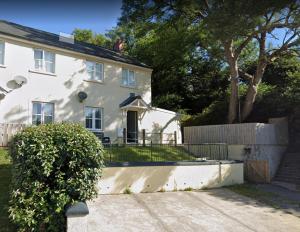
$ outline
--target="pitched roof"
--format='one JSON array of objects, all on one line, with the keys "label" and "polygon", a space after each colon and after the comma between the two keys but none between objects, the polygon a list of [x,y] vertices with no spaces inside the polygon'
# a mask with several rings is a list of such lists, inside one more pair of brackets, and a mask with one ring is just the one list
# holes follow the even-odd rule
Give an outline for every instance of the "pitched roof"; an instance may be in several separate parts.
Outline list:
[{"label": "pitched roof", "polygon": [[120,109],[121,108],[128,105],[137,99],[141,99],[143,98],[139,95],[131,95],[121,103],[119,105]]},{"label": "pitched roof", "polygon": [[109,59],[120,62],[138,66],[147,68],[151,68],[149,66],[135,59],[128,56],[123,55],[112,50],[107,49],[103,47],[94,45],[88,43],[76,41],[73,43],[75,44],[59,41],[59,35],[52,33],[28,27],[10,22],[4,20],[0,20],[0,34],[16,37],[17,38],[39,43],[56,47],[73,51],[81,53],[99,57]]}]

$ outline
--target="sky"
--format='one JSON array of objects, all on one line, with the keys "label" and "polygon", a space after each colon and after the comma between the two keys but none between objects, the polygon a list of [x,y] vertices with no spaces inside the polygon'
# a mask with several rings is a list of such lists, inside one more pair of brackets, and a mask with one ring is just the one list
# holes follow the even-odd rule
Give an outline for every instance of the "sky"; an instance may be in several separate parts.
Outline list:
[{"label": "sky", "polygon": [[58,34],[62,32],[71,34],[75,28],[86,29],[90,29],[97,33],[101,33],[103,34],[108,30],[117,25],[118,18],[121,16],[121,12],[122,0],[111,0],[107,1],[101,0],[86,0],[82,1],[74,0],[29,0],[1,0],[0,19],[9,21],[42,30]]}]

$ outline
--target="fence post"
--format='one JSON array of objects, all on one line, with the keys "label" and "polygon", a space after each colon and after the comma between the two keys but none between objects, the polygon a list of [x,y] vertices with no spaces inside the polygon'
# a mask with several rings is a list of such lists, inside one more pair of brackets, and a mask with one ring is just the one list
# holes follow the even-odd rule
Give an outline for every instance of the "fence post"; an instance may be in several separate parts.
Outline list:
[{"label": "fence post", "polygon": [[174,131],[174,143],[176,147],[177,145],[177,133],[178,132]]},{"label": "fence post", "polygon": [[150,150],[150,157],[152,163],[152,141],[151,139]]},{"label": "fence post", "polygon": [[159,134],[160,134],[160,144],[164,143],[163,142],[163,132],[161,130]]},{"label": "fence post", "polygon": [[127,142],[126,139],[127,141],[127,133],[126,128],[123,128],[123,142],[124,146]]},{"label": "fence post", "polygon": [[145,145],[145,140],[146,134],[145,129],[142,129],[142,143],[144,147]]}]

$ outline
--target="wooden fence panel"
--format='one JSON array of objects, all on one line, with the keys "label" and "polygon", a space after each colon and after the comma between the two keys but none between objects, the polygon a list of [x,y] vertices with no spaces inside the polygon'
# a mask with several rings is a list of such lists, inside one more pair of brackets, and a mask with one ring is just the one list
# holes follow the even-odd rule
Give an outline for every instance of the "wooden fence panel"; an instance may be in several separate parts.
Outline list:
[{"label": "wooden fence panel", "polygon": [[4,147],[8,146],[8,144],[11,140],[13,136],[14,135],[18,132],[25,128],[25,124],[10,124],[0,123],[0,146]]},{"label": "wooden fence panel", "polygon": [[288,133],[287,124],[283,123],[270,124],[260,123],[244,123],[242,124],[237,124],[215,125],[202,126],[186,127],[184,129],[184,142],[192,144],[205,143],[217,143],[238,144],[242,145],[257,144],[279,144],[284,145],[288,144]]},{"label": "wooden fence panel", "polygon": [[184,129],[184,143],[216,143],[239,144],[255,144],[255,133],[256,123],[246,123],[244,124],[213,125],[206,126],[186,127]]}]

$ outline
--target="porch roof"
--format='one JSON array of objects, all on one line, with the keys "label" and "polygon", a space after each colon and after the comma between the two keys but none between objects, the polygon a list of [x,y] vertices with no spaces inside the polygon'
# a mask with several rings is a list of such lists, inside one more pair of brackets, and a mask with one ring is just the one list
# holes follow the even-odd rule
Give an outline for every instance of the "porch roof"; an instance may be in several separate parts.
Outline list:
[{"label": "porch roof", "polygon": [[149,108],[148,104],[144,101],[140,95],[136,95],[136,96],[131,95],[126,99],[119,105],[121,109],[134,110],[145,110],[149,109]]}]

